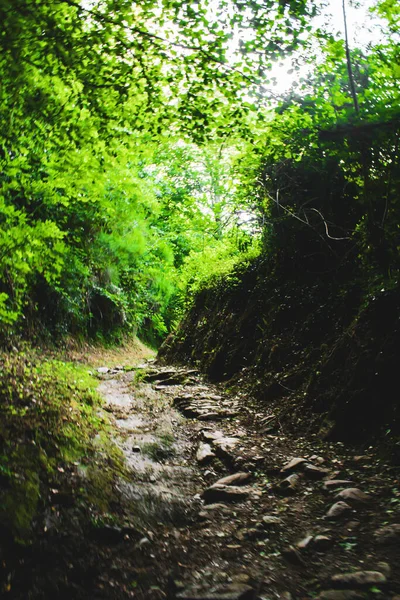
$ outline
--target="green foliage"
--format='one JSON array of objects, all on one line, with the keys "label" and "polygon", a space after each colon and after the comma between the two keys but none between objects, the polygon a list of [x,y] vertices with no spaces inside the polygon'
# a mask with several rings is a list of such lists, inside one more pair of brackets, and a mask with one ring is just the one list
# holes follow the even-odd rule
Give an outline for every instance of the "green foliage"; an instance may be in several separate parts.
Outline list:
[{"label": "green foliage", "polygon": [[234,284],[237,279],[235,272],[239,266],[245,267],[248,263],[259,255],[261,248],[259,239],[251,239],[242,234],[242,246],[238,241],[237,237],[226,237],[221,240],[216,240],[205,248],[203,252],[192,253],[188,256],[185,262],[185,267],[181,275],[179,283],[179,291],[182,297],[185,301],[185,307],[192,301],[193,297],[202,289],[211,285],[218,280],[223,280],[226,285]]},{"label": "green foliage", "polygon": [[0,389],[0,445],[2,490],[0,496],[0,520],[17,538],[24,540],[29,536],[33,519],[42,501],[42,496],[48,494],[59,469],[63,469],[74,461],[81,461],[93,453],[93,440],[98,431],[105,428],[98,414],[99,400],[93,389],[96,384],[86,369],[52,359],[46,360],[40,359],[38,354],[28,349],[19,353],[0,355],[1,378]]},{"label": "green foliage", "polygon": [[224,278],[242,260],[262,229],[265,245],[286,244],[285,223],[294,219],[323,238],[355,238],[363,261],[392,274],[397,256],[398,114],[398,12],[394,2],[378,1],[374,10],[388,23],[389,37],[367,51],[354,49],[351,56],[360,111],[355,113],[348,80],[344,41],[318,31],[321,58],[311,77],[298,82],[274,111],[267,107],[266,74],[273,61],[309,45],[312,17],[319,8],[314,2],[270,0],[248,4],[241,0],[193,7],[187,2],[111,0],[95,5],[66,0],[54,4],[38,0],[5,1],[0,8],[2,26],[0,70],[2,89],[0,96],[0,317],[3,335],[24,334],[77,335],[116,339],[127,333],[138,333],[155,345],[166,335],[186,303],[185,294],[193,294],[218,274]]}]

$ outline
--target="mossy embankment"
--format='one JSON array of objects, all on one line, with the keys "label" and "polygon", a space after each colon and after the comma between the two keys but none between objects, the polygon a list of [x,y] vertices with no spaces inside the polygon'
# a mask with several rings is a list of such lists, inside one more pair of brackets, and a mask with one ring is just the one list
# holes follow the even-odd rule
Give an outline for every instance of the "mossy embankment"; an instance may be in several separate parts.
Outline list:
[{"label": "mossy embankment", "polygon": [[113,497],[113,481],[124,469],[121,453],[112,442],[109,435],[110,424],[100,409],[100,398],[95,391],[98,382],[90,373],[87,366],[64,362],[24,345],[24,347],[0,354],[0,529],[1,533],[0,548],[1,565],[0,578],[0,591],[5,592],[14,591],[14,581],[10,575],[31,559],[33,548],[40,554],[54,535],[65,541],[67,534],[79,539],[84,529],[95,525],[97,517],[107,512]]},{"label": "mossy embankment", "polygon": [[341,243],[340,252],[329,252],[325,241],[299,228],[291,242],[259,257],[251,263],[198,294],[190,310],[174,335],[167,339],[159,353],[160,360],[190,362],[200,366],[212,380],[226,381],[228,386],[247,392],[274,411],[282,424],[290,430],[303,433],[319,432],[321,436],[352,441],[368,440],[376,434],[395,435],[399,433],[398,401],[395,393],[400,352],[400,293],[398,284],[393,276],[390,280],[371,276],[358,258],[356,247]]}]

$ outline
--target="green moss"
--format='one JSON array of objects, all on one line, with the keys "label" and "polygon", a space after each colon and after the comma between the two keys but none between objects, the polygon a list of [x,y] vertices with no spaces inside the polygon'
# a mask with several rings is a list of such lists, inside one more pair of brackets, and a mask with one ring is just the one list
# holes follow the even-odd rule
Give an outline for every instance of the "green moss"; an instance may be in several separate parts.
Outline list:
[{"label": "green moss", "polygon": [[123,468],[122,453],[110,441],[107,422],[100,414],[100,398],[95,391],[98,381],[93,378],[85,367],[42,357],[32,350],[28,349],[23,352],[11,354],[0,354],[0,367],[2,375],[0,382],[0,472],[3,484],[0,493],[0,523],[9,528],[15,537],[21,541],[29,537],[32,524],[39,509],[43,508],[55,479],[59,482],[68,465],[75,467],[76,463],[93,465],[88,469],[88,490],[82,489],[81,498],[105,505],[104,498],[112,492],[111,466],[122,472]]}]

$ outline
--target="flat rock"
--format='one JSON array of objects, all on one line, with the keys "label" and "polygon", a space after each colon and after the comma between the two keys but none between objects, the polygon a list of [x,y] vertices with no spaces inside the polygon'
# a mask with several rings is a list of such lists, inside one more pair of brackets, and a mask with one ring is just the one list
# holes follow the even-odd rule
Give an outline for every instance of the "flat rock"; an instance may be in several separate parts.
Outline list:
[{"label": "flat rock", "polygon": [[376,571],[355,571],[357,572],[339,574],[335,575],[331,578],[331,582],[335,587],[342,588],[367,588],[375,585],[384,584],[388,581],[386,577],[383,573]]},{"label": "flat rock", "polygon": [[223,448],[232,450],[234,448],[240,443],[240,439],[236,437],[227,437],[223,436],[217,438],[212,441],[213,446],[217,447],[218,448]]},{"label": "flat rock", "polygon": [[228,416],[226,412],[225,412],[210,411],[200,415],[197,420],[204,421],[210,421],[221,420],[227,417]]},{"label": "flat rock", "polygon": [[202,497],[207,505],[208,504],[223,502],[239,502],[245,500],[249,496],[250,490],[249,488],[234,486],[215,484],[208,488],[202,493]]},{"label": "flat rock", "polygon": [[240,442],[240,438],[230,437],[222,437],[216,439],[212,441],[212,446],[218,457],[231,463],[234,459],[233,451],[237,446]]},{"label": "flat rock", "polygon": [[323,535],[318,535],[313,538],[312,543],[312,547],[318,552],[322,552],[326,550],[332,546],[333,544],[333,540],[331,537]]},{"label": "flat rock", "polygon": [[347,486],[353,484],[353,482],[349,480],[333,479],[324,482],[324,488],[328,490],[332,490]]},{"label": "flat rock", "polygon": [[375,531],[375,536],[379,544],[387,545],[399,543],[400,539],[400,524],[392,524],[383,527]]},{"label": "flat rock", "polygon": [[206,442],[213,442],[213,441],[224,437],[224,433],[223,432],[218,430],[214,431],[203,430],[202,429],[201,434],[203,438]]},{"label": "flat rock", "polygon": [[266,515],[262,517],[262,526],[270,528],[269,527],[282,524],[282,520],[278,517],[271,515]]},{"label": "flat rock", "polygon": [[283,495],[291,495],[296,492],[300,482],[300,477],[297,473],[293,473],[279,483],[276,488],[277,492]]},{"label": "flat rock", "polygon": [[365,598],[364,594],[354,590],[327,590],[322,592],[317,596],[316,600],[357,600]]},{"label": "flat rock", "polygon": [[303,471],[306,477],[313,480],[318,480],[322,479],[328,475],[329,474],[329,470],[321,467],[318,467],[314,465],[308,463],[304,465]]},{"label": "flat rock", "polygon": [[234,474],[233,474],[220,479],[216,483],[216,485],[244,485],[251,478],[251,474],[246,472],[239,472]]},{"label": "flat rock", "polygon": [[164,381],[171,378],[171,377],[176,376],[177,372],[176,369],[169,369],[167,370],[161,371],[155,370],[149,371],[144,375],[143,380],[144,382],[149,383],[156,381]]},{"label": "flat rock", "polygon": [[307,461],[303,458],[299,457],[296,457],[292,459],[283,467],[282,466],[281,472],[284,473],[297,470],[303,467],[303,466],[306,462]]},{"label": "flat rock", "polygon": [[311,536],[307,536],[301,540],[296,544],[296,547],[301,550],[303,550],[310,547],[313,540],[313,536],[309,535]]},{"label": "flat rock", "polygon": [[96,369],[99,374],[105,374],[109,373],[110,369],[107,367],[100,367]]},{"label": "flat rock", "polygon": [[213,511],[220,510],[224,512],[228,511],[229,512],[230,511],[229,506],[228,508],[226,504],[218,503],[212,503],[214,504],[209,504],[204,506],[203,509],[203,511],[211,512]]},{"label": "flat rock", "polygon": [[196,459],[199,464],[203,465],[208,463],[215,457],[215,453],[211,450],[211,446],[209,444],[205,443],[200,443],[196,455]]},{"label": "flat rock", "polygon": [[351,506],[345,502],[343,501],[339,501],[337,502],[331,506],[326,515],[326,518],[334,520],[335,519],[339,519],[349,512],[351,510]]},{"label": "flat rock", "polygon": [[338,493],[336,497],[347,501],[351,503],[358,504],[368,504],[372,500],[371,496],[367,494],[358,488],[347,488]]},{"label": "flat rock", "polygon": [[376,566],[378,567],[379,571],[380,572],[384,574],[385,576],[389,578],[391,574],[391,567],[388,562],[379,561]]},{"label": "flat rock", "polygon": [[249,585],[242,583],[232,583],[232,584],[207,591],[196,588],[188,588],[176,594],[176,598],[180,600],[249,600],[254,598],[254,590]]}]

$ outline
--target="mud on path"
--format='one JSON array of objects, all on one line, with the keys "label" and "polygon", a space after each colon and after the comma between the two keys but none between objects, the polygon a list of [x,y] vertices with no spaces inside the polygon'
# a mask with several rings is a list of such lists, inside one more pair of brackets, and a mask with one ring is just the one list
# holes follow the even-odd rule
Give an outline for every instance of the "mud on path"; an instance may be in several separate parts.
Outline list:
[{"label": "mud on path", "polygon": [[395,599],[400,593],[399,567],[400,501],[396,471],[379,457],[373,447],[356,451],[338,443],[324,443],[316,439],[289,438],[274,417],[239,395],[234,397],[222,389],[207,383],[194,370],[146,365],[138,383],[134,383],[135,373],[116,369],[99,369],[102,380],[98,389],[105,400],[105,409],[115,423],[115,440],[125,456],[127,472],[115,480],[114,525],[99,528],[99,539],[102,549],[97,555],[97,569],[88,598],[115,598],[203,600],[248,600],[298,599],[345,600],[355,598]]}]

